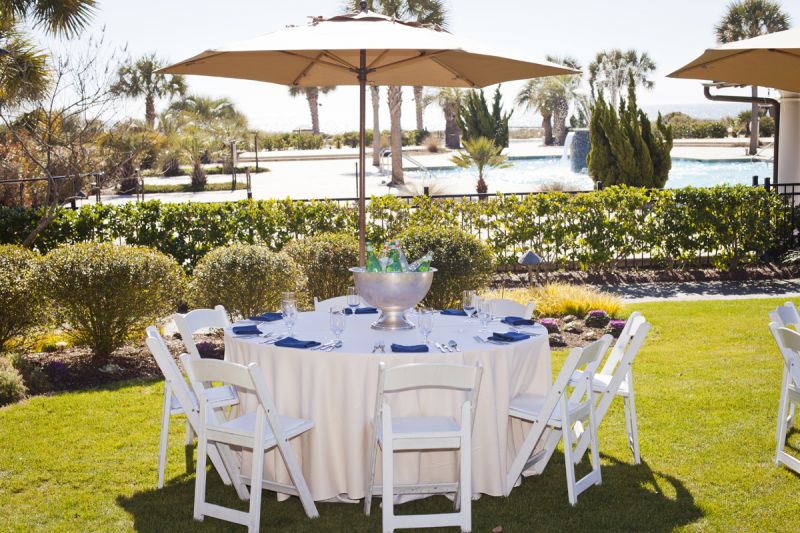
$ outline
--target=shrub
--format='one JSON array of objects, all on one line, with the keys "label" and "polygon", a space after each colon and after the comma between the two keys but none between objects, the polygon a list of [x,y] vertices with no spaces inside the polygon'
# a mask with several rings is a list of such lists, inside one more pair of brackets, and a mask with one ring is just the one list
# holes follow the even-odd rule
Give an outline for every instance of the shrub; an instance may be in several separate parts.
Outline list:
[{"label": "shrub", "polygon": [[409,261],[416,259],[429,251],[433,252],[432,266],[437,269],[431,289],[424,301],[426,305],[437,308],[458,307],[462,296],[462,291],[467,289],[480,290],[486,287],[491,280],[495,268],[493,255],[491,248],[475,237],[455,227],[417,226],[408,228],[400,237],[405,252]]},{"label": "shrub", "polygon": [[39,364],[26,358],[24,354],[18,352],[9,355],[8,359],[10,368],[18,372],[22,379],[27,393],[32,395],[39,394],[52,390],[52,385],[47,374]]},{"label": "shrub", "polygon": [[443,148],[441,140],[439,136],[433,134],[429,134],[423,139],[422,143],[428,151],[432,153],[436,153],[441,152]]},{"label": "shrub", "polygon": [[41,258],[37,254],[20,246],[10,245],[2,245],[0,249],[0,352],[5,343],[15,336],[21,335],[30,327],[41,321],[42,306],[40,293],[36,288],[36,271]]},{"label": "shrub", "polygon": [[277,309],[280,304],[282,291],[302,291],[305,284],[304,276],[293,259],[285,253],[271,251],[266,246],[236,244],[231,246],[217,248],[208,253],[198,264],[190,284],[189,304],[193,307],[209,308],[222,304],[234,318],[247,317],[264,311]]},{"label": "shrub", "polygon": [[0,406],[14,403],[23,399],[27,395],[27,390],[24,384],[22,377],[19,372],[8,363],[0,358]]},{"label": "shrub", "polygon": [[622,309],[622,301],[614,295],[587,286],[575,285],[563,283],[548,283],[543,286],[526,289],[513,289],[504,291],[503,297],[512,299],[526,305],[530,300],[535,302],[537,315],[545,317],[570,315],[585,316],[592,310],[601,309],[612,316],[618,316]]},{"label": "shrub", "polygon": [[84,243],[57,248],[46,255],[42,263],[39,284],[45,297],[51,301],[59,315],[73,330],[75,343],[89,345],[96,359],[101,360],[123,345],[135,333],[141,335],[146,327],[174,310],[180,300],[183,278],[182,271],[174,259],[152,248],[92,243]]},{"label": "shrub", "polygon": [[350,234],[325,233],[320,235],[294,240],[288,243],[283,251],[292,258],[302,271],[307,281],[307,290],[310,296],[325,299],[346,294],[347,288],[353,285],[352,273],[347,269],[358,265],[359,255],[358,240]]}]

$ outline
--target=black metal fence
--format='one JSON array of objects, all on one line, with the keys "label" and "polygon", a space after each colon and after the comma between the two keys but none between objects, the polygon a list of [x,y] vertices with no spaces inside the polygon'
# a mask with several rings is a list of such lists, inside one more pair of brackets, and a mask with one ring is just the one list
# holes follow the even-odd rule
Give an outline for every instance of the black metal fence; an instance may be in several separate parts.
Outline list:
[{"label": "black metal fence", "polygon": [[776,234],[781,252],[796,249],[800,246],[800,183],[787,183],[771,184],[769,178],[765,180],[764,187],[768,190],[773,190],[782,200],[785,208],[780,212],[778,220],[774,221]]}]

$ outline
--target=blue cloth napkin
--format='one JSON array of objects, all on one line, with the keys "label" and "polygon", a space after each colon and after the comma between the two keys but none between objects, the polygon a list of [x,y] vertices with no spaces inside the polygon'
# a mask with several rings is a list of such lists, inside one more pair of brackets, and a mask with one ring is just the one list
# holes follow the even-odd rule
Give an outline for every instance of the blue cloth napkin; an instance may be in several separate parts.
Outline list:
[{"label": "blue cloth napkin", "polygon": [[232,331],[234,335],[257,335],[261,334],[261,330],[254,324],[248,325],[232,326]]},{"label": "blue cloth napkin", "polygon": [[[372,307],[362,307],[356,309],[355,312],[356,315],[367,314],[377,314],[379,309]],[[353,314],[353,310],[350,308],[346,308],[343,312],[347,315]]]},{"label": "blue cloth napkin", "polygon": [[535,321],[530,319],[525,319],[521,317],[512,316],[508,316],[500,321],[509,325],[516,326],[531,326],[535,325]]},{"label": "blue cloth napkin", "polygon": [[279,347],[298,348],[304,349],[316,347],[322,343],[315,341],[305,341],[296,339],[292,337],[288,337],[274,343],[274,345]]},{"label": "blue cloth napkin", "polygon": [[491,337],[490,335],[489,340],[493,340],[503,342],[514,342],[529,339],[530,335],[522,333],[512,332],[510,331],[505,333],[500,333],[496,332]]},{"label": "blue cloth napkin", "polygon": [[281,313],[273,312],[267,312],[249,317],[249,319],[255,321],[270,322],[280,320],[283,318]]},{"label": "blue cloth napkin", "polygon": [[428,352],[429,350],[428,346],[423,344],[417,345],[402,345],[392,343],[391,348],[392,352],[403,353],[421,353]]},{"label": "blue cloth napkin", "polygon": [[464,310],[458,309],[445,309],[441,311],[442,316],[443,315],[452,316],[467,316],[467,314]]}]

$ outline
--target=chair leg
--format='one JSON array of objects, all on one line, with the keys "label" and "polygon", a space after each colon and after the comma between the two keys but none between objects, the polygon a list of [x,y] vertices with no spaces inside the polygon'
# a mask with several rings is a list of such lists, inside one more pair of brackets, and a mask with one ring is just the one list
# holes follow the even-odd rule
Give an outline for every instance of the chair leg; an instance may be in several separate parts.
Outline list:
[{"label": "chair leg", "polygon": [[787,426],[786,422],[789,409],[789,402],[787,384],[787,374],[784,372],[784,377],[779,404],[779,411],[777,419],[776,450],[775,460],[776,464],[780,463],[779,457],[785,446],[787,431]]},{"label": "chair leg", "polygon": [[594,479],[594,484],[600,485],[602,481],[600,461],[599,450],[599,445],[598,430],[596,422],[596,417],[594,409],[591,408],[589,416],[589,431],[591,431],[590,445],[591,449],[590,457],[592,466],[592,472],[591,474]]},{"label": "chair leg", "polygon": [[382,451],[382,528],[384,533],[390,533],[394,531],[394,513],[393,509],[394,503],[394,497],[393,490],[394,486],[393,477],[393,443],[391,438],[387,439],[385,438],[383,442]]},{"label": "chair leg", "polygon": [[641,464],[639,445],[637,416],[635,406],[635,398],[634,394],[633,383],[629,376],[628,384],[629,390],[629,394],[624,403],[624,408],[627,420],[629,445],[633,453],[634,459],[634,464]]},{"label": "chair leg", "polygon": [[200,521],[204,520],[205,495],[206,491],[206,461],[208,444],[204,434],[201,433],[198,437],[197,460],[195,487],[194,510],[194,519]]},{"label": "chair leg", "polygon": [[306,481],[293,450],[285,440],[279,447],[288,471],[299,496],[302,505],[306,514],[309,518],[317,518],[319,515],[315,504]]},{"label": "chair leg", "polygon": [[373,436],[370,447],[370,457],[366,477],[365,491],[364,510],[365,515],[369,516],[371,512],[371,507],[375,470],[376,466],[377,444],[377,438]]},{"label": "chair leg", "polygon": [[472,473],[471,468],[471,424],[466,424],[466,430],[462,432],[459,454],[460,470],[460,475],[459,486],[460,494],[457,493],[456,499],[460,501],[460,525],[463,532],[471,532],[471,502],[472,494],[471,477]]},{"label": "chair leg", "polygon": [[787,431],[791,429],[794,425],[794,420],[796,409],[796,405],[798,405],[794,402],[790,403],[789,413],[788,415],[786,425],[787,423]]},{"label": "chair leg", "polygon": [[193,444],[194,438],[194,432],[188,419],[186,421],[186,427],[185,446],[190,446]]},{"label": "chair leg", "polygon": [[165,384],[160,436],[158,459],[158,477],[157,486],[159,489],[163,487],[165,475],[165,466],[168,441],[171,404],[171,390],[168,384]]},{"label": "chair leg", "polygon": [[562,398],[561,403],[561,408],[562,436],[568,493],[568,498],[569,502],[572,506],[576,505],[577,500],[577,496],[575,492],[576,485],[575,474],[575,466],[573,456],[572,440],[573,432],[572,425],[568,416],[566,399]]},{"label": "chair leg", "polygon": [[263,489],[264,448],[263,441],[263,424],[256,423],[256,439],[253,447],[249,510],[248,533],[258,533],[260,524],[261,500]]}]

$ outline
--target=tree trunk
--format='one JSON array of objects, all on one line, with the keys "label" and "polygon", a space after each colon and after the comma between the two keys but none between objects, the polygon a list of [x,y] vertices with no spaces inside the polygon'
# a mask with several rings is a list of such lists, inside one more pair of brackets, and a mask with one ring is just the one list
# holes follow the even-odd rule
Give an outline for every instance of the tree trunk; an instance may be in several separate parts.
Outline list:
[{"label": "tree trunk", "polygon": [[397,186],[404,185],[402,147],[401,109],[402,105],[402,86],[389,86],[388,91],[388,100],[390,112],[391,126],[391,141],[392,173],[391,186]]},{"label": "tree trunk", "polygon": [[416,129],[420,131],[424,129],[424,125],[423,116],[424,112],[423,95],[423,86],[414,86],[413,89],[414,96],[416,109]]},{"label": "tree trunk", "polygon": [[554,144],[559,146],[563,146],[567,135],[566,121],[569,110],[568,103],[565,101],[561,101],[552,116]]},{"label": "tree trunk", "polygon": [[[759,107],[757,103],[753,103],[751,109],[750,140],[749,155],[753,156],[757,154],[759,145],[760,130],[759,123]],[[756,99],[758,96],[758,86],[752,86],[752,96]]]},{"label": "tree trunk", "polygon": [[312,133],[318,136],[320,132],[318,106],[319,90],[317,87],[307,87],[305,91],[310,111],[312,127]]},{"label": "tree trunk", "polygon": [[155,111],[154,102],[154,97],[151,95],[147,95],[145,99],[145,103],[146,107],[145,114],[146,124],[149,129],[154,129],[156,115]]},{"label": "tree trunk", "polygon": [[379,87],[375,86],[371,86],[370,88],[372,104],[373,124],[372,160],[373,166],[380,167],[380,162],[381,137],[379,116],[380,110],[380,94]]},{"label": "tree trunk", "polygon": [[447,148],[454,149],[461,149],[460,139],[461,133],[457,120],[458,108],[454,103],[449,103],[444,106],[444,112],[446,124],[445,127],[445,144]]},{"label": "tree trunk", "polygon": [[542,126],[544,130],[544,141],[545,145],[549,146],[553,145],[554,139],[553,140],[552,121],[552,117],[550,114],[546,114],[542,113]]}]

